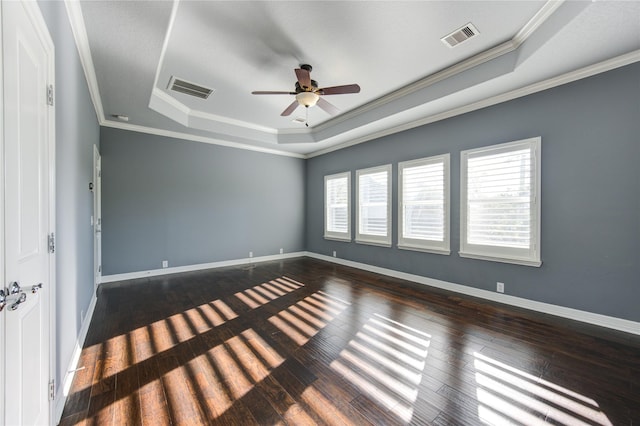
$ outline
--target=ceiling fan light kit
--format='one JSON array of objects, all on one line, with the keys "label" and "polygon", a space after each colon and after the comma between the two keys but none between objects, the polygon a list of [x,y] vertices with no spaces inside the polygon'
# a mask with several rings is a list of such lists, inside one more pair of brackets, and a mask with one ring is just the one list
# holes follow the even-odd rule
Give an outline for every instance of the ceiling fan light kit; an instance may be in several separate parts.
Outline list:
[{"label": "ceiling fan light kit", "polygon": [[307,108],[310,107],[315,106],[318,101],[319,97],[319,95],[313,92],[301,92],[296,95],[296,99],[300,105],[301,105]]},{"label": "ceiling fan light kit", "polygon": [[[338,108],[321,97],[328,95],[360,93],[360,86],[356,84],[318,88],[317,82],[311,79],[310,74],[312,69],[311,65],[303,64],[299,66],[301,67],[294,70],[297,78],[295,85],[295,91],[291,92],[287,91],[255,91],[251,94],[258,95],[295,95],[296,100],[285,109],[280,116],[288,116],[300,105],[304,106],[307,110],[308,116],[308,108],[317,105],[323,110],[332,116],[339,112]],[[305,123],[308,128],[308,123]]]}]

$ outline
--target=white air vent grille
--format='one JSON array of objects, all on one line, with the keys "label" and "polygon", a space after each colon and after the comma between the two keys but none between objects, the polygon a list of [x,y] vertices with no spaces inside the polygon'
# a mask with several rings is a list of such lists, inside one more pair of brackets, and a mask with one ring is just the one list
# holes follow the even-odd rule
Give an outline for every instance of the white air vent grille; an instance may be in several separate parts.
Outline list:
[{"label": "white air vent grille", "polygon": [[204,87],[175,77],[172,77],[169,82],[168,89],[203,99],[206,99],[212,94],[214,90],[209,88]]},{"label": "white air vent grille", "polygon": [[452,48],[465,41],[479,34],[478,30],[470,23],[442,38],[443,43]]}]

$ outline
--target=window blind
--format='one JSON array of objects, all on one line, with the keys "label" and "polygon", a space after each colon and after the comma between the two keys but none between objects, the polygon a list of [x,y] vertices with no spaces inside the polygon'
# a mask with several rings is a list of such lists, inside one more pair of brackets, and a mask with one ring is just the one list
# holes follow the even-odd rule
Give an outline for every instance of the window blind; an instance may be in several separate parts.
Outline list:
[{"label": "window blind", "polygon": [[343,233],[347,233],[349,229],[348,194],[349,196],[348,185],[348,179],[346,176],[337,178],[327,180],[326,210],[327,218],[326,230],[330,232]]},{"label": "window blind", "polygon": [[401,177],[402,183],[402,238],[423,240],[443,241],[445,232],[444,207],[445,198],[444,193],[444,161],[403,168]]},{"label": "window blind", "polygon": [[461,152],[461,223],[460,256],[533,266],[541,266],[540,251],[540,176],[541,162],[540,157],[541,137],[495,145]]},{"label": "window blind", "polygon": [[346,241],[351,241],[351,219],[350,215],[351,205],[350,196],[351,176],[351,172],[346,172],[325,176],[325,186],[324,215],[325,221],[324,237],[328,239],[334,239]]},{"label": "window blind", "polygon": [[359,242],[389,246],[391,243],[390,220],[390,181],[391,165],[385,165],[367,169],[359,170],[356,172],[357,178],[357,226],[356,241]]},{"label": "window blind", "polygon": [[468,213],[467,241],[471,244],[476,244],[523,248],[528,248],[531,243],[531,150],[527,148],[514,151],[469,158],[467,179]]}]

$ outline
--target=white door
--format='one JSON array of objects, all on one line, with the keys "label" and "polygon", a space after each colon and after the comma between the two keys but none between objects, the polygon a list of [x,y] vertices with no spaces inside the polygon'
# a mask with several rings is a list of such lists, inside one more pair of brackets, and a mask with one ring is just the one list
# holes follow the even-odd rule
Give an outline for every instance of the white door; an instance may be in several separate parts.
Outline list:
[{"label": "white door", "polygon": [[94,144],[94,170],[93,185],[94,207],[94,218],[93,222],[94,230],[94,281],[96,289],[100,282],[102,269],[101,266],[101,157],[96,146]]},{"label": "white door", "polygon": [[2,14],[4,134],[4,234],[5,272],[4,281],[5,293],[9,292],[2,314],[4,318],[4,425],[42,425],[50,423],[50,406],[48,395],[48,385],[52,371],[50,354],[51,348],[51,309],[50,302],[53,292],[53,258],[48,252],[48,235],[53,226],[53,213],[52,206],[53,180],[51,176],[50,157],[56,155],[53,151],[53,109],[48,104],[47,87],[53,80],[53,45],[35,3],[2,1]]}]

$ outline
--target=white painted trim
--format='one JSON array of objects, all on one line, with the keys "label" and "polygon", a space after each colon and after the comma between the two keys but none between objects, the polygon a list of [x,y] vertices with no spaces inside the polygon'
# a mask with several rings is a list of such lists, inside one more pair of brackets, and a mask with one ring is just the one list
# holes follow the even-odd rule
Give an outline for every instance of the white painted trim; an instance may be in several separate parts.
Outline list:
[{"label": "white painted trim", "polygon": [[[398,163],[397,172],[397,246],[400,249],[421,251],[439,254],[450,255],[450,221],[450,153],[440,154],[440,155],[404,161]],[[439,242],[434,240],[422,240],[403,236],[404,220],[404,171],[408,168],[428,166],[442,163],[443,171],[443,241]]]},{"label": "white painted trim", "polygon": [[207,137],[160,129],[128,123],[106,120],[100,125],[102,126],[143,133],[174,138],[179,139],[205,143],[239,149],[264,153],[295,158],[305,159],[306,155],[283,151],[275,149],[253,146],[235,142],[226,141],[219,139]]},{"label": "white painted trim", "polygon": [[97,301],[96,293],[94,291],[78,334],[73,352],[69,361],[66,372],[61,383],[56,391],[54,414],[53,420],[53,424],[57,424],[60,422],[69,391],[75,375],[82,350]]},{"label": "white painted trim", "polygon": [[417,127],[443,120],[522,97],[602,73],[640,61],[640,49],[626,54],[595,64],[517,89],[449,110],[378,131],[326,148],[306,154],[307,159],[322,155],[352,146]]},{"label": "white painted trim", "polygon": [[280,260],[304,256],[307,252],[294,252],[290,253],[271,255],[249,258],[245,258],[191,265],[151,270],[109,275],[103,275],[101,281],[103,283],[142,278],[188,272],[232,266],[251,264],[263,262]]},{"label": "white painted trim", "polygon": [[169,22],[161,50],[160,56],[156,70],[153,87],[154,90],[157,86],[160,73],[166,52],[169,41],[173,28],[175,21],[180,0],[174,0],[170,17]]},{"label": "white painted trim", "polygon": [[[93,148],[93,183],[92,198],[93,204],[92,208],[93,222],[92,224],[94,257],[93,267],[94,279],[94,291],[100,283],[101,275],[99,268],[101,268],[102,260],[102,243],[101,206],[101,168],[101,155],[97,146],[94,143]],[[96,228],[100,227],[100,233],[96,233]],[[96,243],[99,238],[99,245]],[[97,260],[98,265],[95,264]]]},{"label": "white painted trim", "polygon": [[542,7],[520,30],[513,38],[512,40],[517,48],[547,20],[566,0],[548,0]]},{"label": "white painted trim", "polygon": [[224,123],[225,124],[236,126],[259,131],[270,134],[278,134],[278,129],[251,123],[245,121],[233,119],[226,117],[210,113],[202,112],[204,111],[190,109],[189,116],[211,121]]},{"label": "white painted trim", "polygon": [[459,284],[439,280],[362,263],[328,256],[311,252],[305,252],[305,256],[363,270],[409,281],[470,296],[518,307],[534,311],[617,330],[633,334],[640,335],[640,322],[632,321],[551,304],[493,292]]},{"label": "white painted trim", "polygon": [[101,124],[105,121],[105,117],[94,65],[92,58],[86,29],[79,0],[65,0],[65,5],[81,63],[87,83],[90,95],[96,114],[98,122]]},{"label": "white painted trim", "polygon": [[154,86],[148,106],[157,112],[189,128],[207,130],[207,128],[193,125],[191,121],[196,118],[214,123],[221,123],[233,126],[255,130],[274,135],[278,134],[278,130],[273,128],[259,125],[240,120],[238,120],[193,109],[184,104],[170,94],[157,87]]},{"label": "white painted trim", "polygon": [[[355,240],[356,243],[380,246],[386,247],[390,247],[392,243],[392,208],[393,200],[392,196],[393,168],[393,164],[386,164],[382,165],[356,170],[355,175]],[[386,232],[386,236],[381,236],[369,234],[364,234],[360,232],[360,177],[363,175],[375,174],[385,172],[387,177],[387,200],[386,211],[387,215]]]},{"label": "white painted trim", "polygon": [[[352,204],[351,199],[351,171],[343,172],[324,176],[324,185],[323,189],[324,193],[324,203],[323,207],[324,213],[324,238],[339,241],[346,241],[350,242],[352,234],[351,233],[352,229],[351,224],[351,208]],[[345,232],[330,231],[327,229],[328,217],[328,196],[327,185],[330,180],[347,178],[347,231]]]},{"label": "white painted trim", "polygon": [[[463,257],[529,266],[540,267],[542,263],[540,250],[541,232],[541,155],[542,137],[536,137],[464,150],[460,152],[460,211],[459,215],[460,225],[460,246],[459,255]],[[468,183],[469,164],[472,158],[482,158],[488,155],[498,155],[527,149],[531,154],[530,167],[530,181],[531,189],[529,214],[530,224],[530,242],[528,248],[512,247],[507,245],[472,243],[468,241],[469,206],[468,193]]]},{"label": "white painted trim", "polygon": [[[5,201],[4,180],[5,170],[4,153],[5,149],[4,138],[4,79],[3,75],[4,67],[4,55],[3,32],[0,28],[0,277],[5,281],[5,227],[4,212]],[[3,377],[0,381],[0,422],[3,422],[5,418],[5,398],[4,391],[5,385],[4,378],[6,377],[5,370],[5,314],[0,312],[0,377]],[[0,25],[2,25],[3,13],[2,3],[0,3]]]}]

